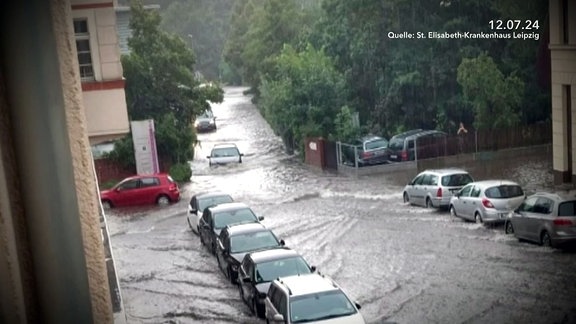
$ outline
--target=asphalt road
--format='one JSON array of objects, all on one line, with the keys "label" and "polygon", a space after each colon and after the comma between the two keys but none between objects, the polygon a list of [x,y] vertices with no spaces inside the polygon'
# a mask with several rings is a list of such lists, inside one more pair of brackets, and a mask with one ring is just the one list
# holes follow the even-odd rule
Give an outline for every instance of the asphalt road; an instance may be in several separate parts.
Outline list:
[{"label": "asphalt road", "polygon": [[[200,135],[201,145],[191,166],[193,170],[192,182],[182,187],[184,200],[170,206],[133,208],[108,211],[108,222],[128,323],[260,323],[240,300],[238,289],[226,281],[215,260],[188,228],[185,215],[188,200],[195,191],[220,190],[228,192],[237,200],[249,204],[257,214],[265,217],[264,223],[322,272],[332,277],[362,306],[361,312],[368,323],[576,323],[576,252],[550,249],[519,241],[505,234],[502,227],[489,227],[452,219],[446,211],[429,210],[403,204],[401,194],[403,186],[414,174],[402,173],[355,178],[320,172],[302,165],[297,158],[284,155],[281,143],[240,88],[227,88],[224,103],[213,106],[218,125],[217,132]],[[551,179],[548,157],[535,156],[494,166],[476,178],[503,177],[517,181],[534,191],[548,187]],[[205,156],[214,143],[235,142],[245,154],[244,164],[209,169]]]}]

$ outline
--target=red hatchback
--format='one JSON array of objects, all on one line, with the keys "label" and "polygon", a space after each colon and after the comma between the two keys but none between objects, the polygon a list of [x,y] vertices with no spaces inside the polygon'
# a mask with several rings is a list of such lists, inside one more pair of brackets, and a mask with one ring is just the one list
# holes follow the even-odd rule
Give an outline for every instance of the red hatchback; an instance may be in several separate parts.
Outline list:
[{"label": "red hatchback", "polygon": [[177,202],[180,198],[180,193],[178,185],[168,174],[162,173],[163,174],[143,175],[139,175],[130,177],[123,180],[110,189],[101,191],[100,196],[104,208],[118,207],[121,206],[151,204],[166,205],[172,202]]}]

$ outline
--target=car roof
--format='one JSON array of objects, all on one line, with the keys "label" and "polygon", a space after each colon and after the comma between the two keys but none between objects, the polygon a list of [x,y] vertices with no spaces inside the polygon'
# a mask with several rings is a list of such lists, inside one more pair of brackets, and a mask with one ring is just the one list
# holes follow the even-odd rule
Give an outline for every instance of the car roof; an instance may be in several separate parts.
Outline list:
[{"label": "car roof", "polygon": [[310,274],[306,274],[283,277],[276,279],[278,283],[288,289],[290,295],[293,296],[305,295],[319,292],[340,290],[340,287],[336,283],[326,276],[315,273]]},{"label": "car roof", "polygon": [[498,179],[494,179],[496,180],[489,180],[477,181],[470,183],[469,182],[469,186],[471,184],[477,185],[483,187],[489,187],[503,185],[512,185],[519,186],[519,184],[515,182],[508,180]]},{"label": "car roof", "polygon": [[222,143],[218,144],[215,144],[213,147],[213,149],[220,148],[237,148],[237,145],[233,143]]},{"label": "car roof", "polygon": [[374,135],[366,135],[362,137],[361,136],[360,141],[364,142],[369,141],[382,140],[386,140],[386,139],[380,136]]},{"label": "car roof", "polygon": [[149,174],[141,174],[135,175],[128,177],[124,178],[122,181],[119,182],[123,182],[127,180],[139,179],[143,178],[154,177],[165,177],[169,175],[166,173],[151,173]]},{"label": "car roof", "polygon": [[390,139],[395,139],[402,138],[418,133],[425,131],[422,129],[412,129],[414,130],[409,130],[395,135]]},{"label": "car roof", "polygon": [[442,175],[451,174],[467,174],[469,173],[465,170],[458,168],[445,168],[441,169],[431,169],[425,170],[420,174],[429,173],[434,173]]},{"label": "car roof", "polygon": [[251,253],[250,257],[253,261],[253,262],[257,264],[263,262],[300,256],[298,252],[289,248],[282,248],[278,249],[274,249],[255,252]]},{"label": "car roof", "polygon": [[422,131],[411,134],[407,136],[404,137],[409,138],[416,138],[432,134],[436,134],[447,135],[445,132],[437,130],[422,130]]},{"label": "car roof", "polygon": [[199,192],[192,196],[197,198],[195,199],[209,198],[213,197],[226,196],[231,196],[228,194],[223,192],[217,191],[207,191],[203,192]]},{"label": "car roof", "polygon": [[250,208],[249,206],[244,203],[238,202],[232,202],[228,203],[225,203],[212,206],[208,208],[208,209],[212,211],[212,213],[216,213],[226,211],[243,209]]},{"label": "car roof", "polygon": [[568,194],[570,193],[559,193],[541,192],[537,192],[527,198],[534,197],[544,197],[557,201],[561,202],[568,201],[576,201],[576,197],[573,195]]},{"label": "car roof", "polygon": [[243,224],[231,225],[226,228],[226,232],[227,231],[229,236],[241,235],[242,234],[258,232],[270,231],[271,233],[271,230],[266,227],[262,224],[257,222],[253,223],[247,223]]}]

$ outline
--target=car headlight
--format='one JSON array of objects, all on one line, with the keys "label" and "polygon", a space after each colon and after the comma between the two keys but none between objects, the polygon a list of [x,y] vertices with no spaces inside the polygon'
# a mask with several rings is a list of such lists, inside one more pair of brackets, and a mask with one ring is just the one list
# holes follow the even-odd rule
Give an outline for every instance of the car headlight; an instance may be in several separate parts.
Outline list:
[{"label": "car headlight", "polygon": [[197,120],[196,121],[195,119],[194,126],[198,126],[199,125],[199,121]]}]

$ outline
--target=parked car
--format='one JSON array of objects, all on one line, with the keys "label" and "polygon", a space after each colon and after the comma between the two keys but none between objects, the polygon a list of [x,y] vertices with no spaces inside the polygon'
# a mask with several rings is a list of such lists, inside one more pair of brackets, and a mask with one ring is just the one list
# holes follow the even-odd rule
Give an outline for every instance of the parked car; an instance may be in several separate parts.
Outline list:
[{"label": "parked car", "polygon": [[221,192],[202,192],[192,196],[190,201],[188,205],[188,209],[187,218],[188,224],[192,231],[198,234],[199,232],[198,228],[200,219],[205,208],[216,205],[224,203],[228,203],[233,202],[233,198],[229,195],[225,193]]},{"label": "parked car", "polygon": [[212,148],[211,153],[207,158],[209,159],[209,165],[211,166],[215,165],[219,165],[231,163],[242,163],[243,152],[241,153],[236,145],[232,143],[228,143],[224,144],[217,144]]},{"label": "parked car", "polygon": [[394,162],[411,161],[417,158],[429,158],[439,156],[444,154],[442,149],[445,144],[447,134],[444,132],[436,130],[429,130],[415,129],[394,136],[390,139],[389,146],[390,155],[389,160]]},{"label": "parked car", "polygon": [[445,168],[447,169],[427,170],[420,173],[409,183],[405,187],[403,191],[403,199],[405,203],[424,206],[428,208],[434,207],[437,208],[448,208],[453,193],[458,192],[465,185],[474,181],[467,171],[455,168]]},{"label": "parked car", "polygon": [[351,301],[342,288],[329,278],[323,275],[314,273],[312,274],[283,277],[274,280],[270,286],[265,301],[265,317],[268,322],[280,322],[288,324],[295,323],[318,323],[327,324],[331,323],[364,324],[365,322],[359,311],[360,305]]},{"label": "parked car", "polygon": [[462,188],[459,192],[452,196],[450,203],[450,212],[453,217],[458,217],[478,223],[484,223],[505,222],[508,214],[519,206],[525,200],[525,194],[522,188],[517,183],[506,180],[488,180],[470,183]]},{"label": "parked car", "polygon": [[217,240],[217,248],[216,254],[218,265],[220,269],[231,283],[237,284],[238,273],[238,269],[245,255],[250,252],[284,247],[285,243],[283,240],[279,240],[274,233],[263,225],[258,223],[246,224],[228,226],[222,230]]},{"label": "parked car", "polygon": [[249,306],[253,314],[261,318],[264,318],[264,300],[268,291],[269,286],[274,279],[287,276],[307,274],[315,272],[316,268],[309,265],[299,253],[294,250],[286,248],[274,249],[250,253],[244,256],[241,266],[238,269],[238,286],[241,299]]},{"label": "parked car", "polygon": [[166,205],[172,202],[180,201],[180,192],[178,184],[167,174],[161,172],[160,174],[142,175],[138,175],[126,178],[108,190],[104,190],[100,192],[100,198],[104,208],[108,208],[133,205],[155,204],[162,205]]},{"label": "parked car", "polygon": [[352,146],[345,146],[343,154],[348,161],[355,164],[354,160],[357,161],[358,166],[372,165],[376,164],[387,163],[389,158],[388,141],[387,139],[377,136],[372,135],[368,135],[354,141]]},{"label": "parked car", "polygon": [[554,247],[560,246],[567,243],[572,243],[576,242],[576,197],[571,197],[561,196],[557,194],[545,193],[537,193],[528,197],[515,211],[511,212],[506,222],[505,229],[507,234],[514,234],[517,238],[535,242],[545,246]]},{"label": "parked car", "polygon": [[202,216],[199,222],[199,234],[201,243],[209,248],[212,254],[216,253],[217,238],[220,234],[221,230],[230,225],[250,223],[258,223],[264,219],[262,216],[258,217],[254,213],[246,204],[237,202],[232,202],[209,207],[204,209]]},{"label": "parked car", "polygon": [[203,114],[196,116],[196,118],[194,124],[195,127],[198,132],[207,131],[213,131],[217,130],[216,122],[216,118],[213,114],[212,110],[208,109]]}]

